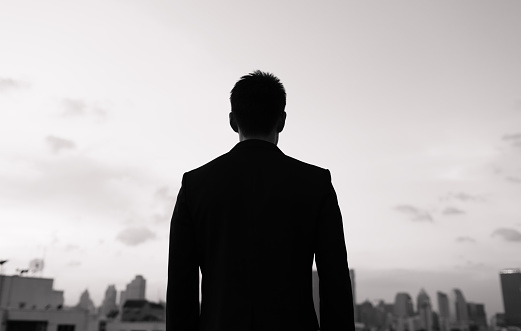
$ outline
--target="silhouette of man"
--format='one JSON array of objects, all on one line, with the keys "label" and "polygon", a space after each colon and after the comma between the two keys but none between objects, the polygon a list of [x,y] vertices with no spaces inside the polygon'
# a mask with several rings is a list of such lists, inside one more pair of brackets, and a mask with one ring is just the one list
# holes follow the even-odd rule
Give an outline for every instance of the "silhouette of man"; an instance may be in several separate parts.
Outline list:
[{"label": "silhouette of man", "polygon": [[[231,90],[230,126],[239,136],[239,142],[227,153],[196,169],[184,174],[171,221],[168,276],[166,325],[168,331],[275,331],[282,330],[315,331],[319,328],[312,297],[312,265],[315,258],[320,281],[320,330],[354,330],[353,301],[341,215],[329,171],[297,160],[285,155],[277,146],[279,135],[285,124],[286,91],[279,79],[269,73],[256,71],[242,77]],[[201,291],[203,299],[199,303],[199,267],[202,275]]]}]

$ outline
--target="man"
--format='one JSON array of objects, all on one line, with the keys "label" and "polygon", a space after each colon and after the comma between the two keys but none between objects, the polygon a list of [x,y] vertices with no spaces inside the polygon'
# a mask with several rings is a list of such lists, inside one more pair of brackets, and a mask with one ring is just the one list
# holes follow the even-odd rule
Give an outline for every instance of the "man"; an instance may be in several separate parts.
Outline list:
[{"label": "man", "polygon": [[[231,109],[229,119],[231,128],[238,133],[240,142],[229,152],[198,168],[184,174],[171,221],[168,277],[166,326],[168,331],[265,331],[289,330],[315,331],[319,328],[312,297],[312,265],[315,258],[320,281],[320,330],[354,330],[353,301],[341,215],[329,171],[297,160],[285,155],[277,146],[279,134],[284,129],[285,119],[286,92],[278,78],[268,73],[256,71],[240,78],[230,93]],[[202,275],[202,300],[199,304],[199,267]]]}]

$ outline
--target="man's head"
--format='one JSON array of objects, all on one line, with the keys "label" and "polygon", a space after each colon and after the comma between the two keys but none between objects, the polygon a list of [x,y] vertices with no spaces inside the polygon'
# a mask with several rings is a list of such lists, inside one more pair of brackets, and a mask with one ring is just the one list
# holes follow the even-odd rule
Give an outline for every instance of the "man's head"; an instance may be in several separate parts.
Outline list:
[{"label": "man's head", "polygon": [[284,87],[278,78],[271,74],[257,70],[240,78],[231,91],[230,98],[231,105],[230,124],[235,132],[238,132],[247,138],[254,137],[267,137],[275,133],[277,134],[283,130],[286,115],[285,111],[286,99],[286,93]]}]

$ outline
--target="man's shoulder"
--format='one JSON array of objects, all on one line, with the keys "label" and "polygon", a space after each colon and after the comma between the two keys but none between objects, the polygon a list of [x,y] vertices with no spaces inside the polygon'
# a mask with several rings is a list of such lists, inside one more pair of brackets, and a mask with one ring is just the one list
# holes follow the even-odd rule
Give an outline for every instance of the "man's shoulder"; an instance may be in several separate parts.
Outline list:
[{"label": "man's shoulder", "polygon": [[[287,155],[283,153],[273,154],[267,157],[272,164],[275,164],[279,171],[289,171],[295,174],[300,174],[309,178],[316,178],[324,180],[331,180],[330,173],[328,169],[311,164]],[[241,155],[232,150],[219,156],[204,164],[185,173],[185,176],[194,178],[195,177],[203,177],[207,175],[216,175],[221,172],[222,173],[231,171],[242,163]]]},{"label": "man's shoulder", "polygon": [[292,157],[290,156],[285,155],[286,161],[293,167],[298,168],[303,171],[307,172],[311,174],[315,174],[318,176],[330,176],[330,173],[328,169],[320,167],[316,165],[311,164]]}]

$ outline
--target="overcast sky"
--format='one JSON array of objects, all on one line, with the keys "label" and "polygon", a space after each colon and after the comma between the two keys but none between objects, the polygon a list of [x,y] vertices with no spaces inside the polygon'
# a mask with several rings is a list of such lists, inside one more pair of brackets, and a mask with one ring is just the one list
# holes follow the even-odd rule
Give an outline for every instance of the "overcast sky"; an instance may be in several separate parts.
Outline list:
[{"label": "overcast sky", "polygon": [[499,269],[521,266],[521,24],[521,1],[496,1],[226,1],[98,0],[80,1],[0,0],[0,259],[9,259],[3,270],[9,275],[28,265],[31,259],[45,257],[44,277],[55,278],[55,289],[64,290],[67,305],[77,304],[81,292],[87,288],[98,306],[108,285],[115,284],[119,292],[138,273],[147,279],[147,298],[156,301],[165,297],[169,222],[182,174],[230,150],[239,139],[228,126],[229,92],[239,77],[256,69],[273,72],[287,88],[287,123],[278,145],[286,154],[330,170],[343,215],[350,268],[356,269],[357,301],[383,299],[392,302],[397,291],[407,291],[415,298],[423,286],[437,311],[436,292],[460,288],[468,301],[485,303],[488,316],[503,310],[499,280]]}]

